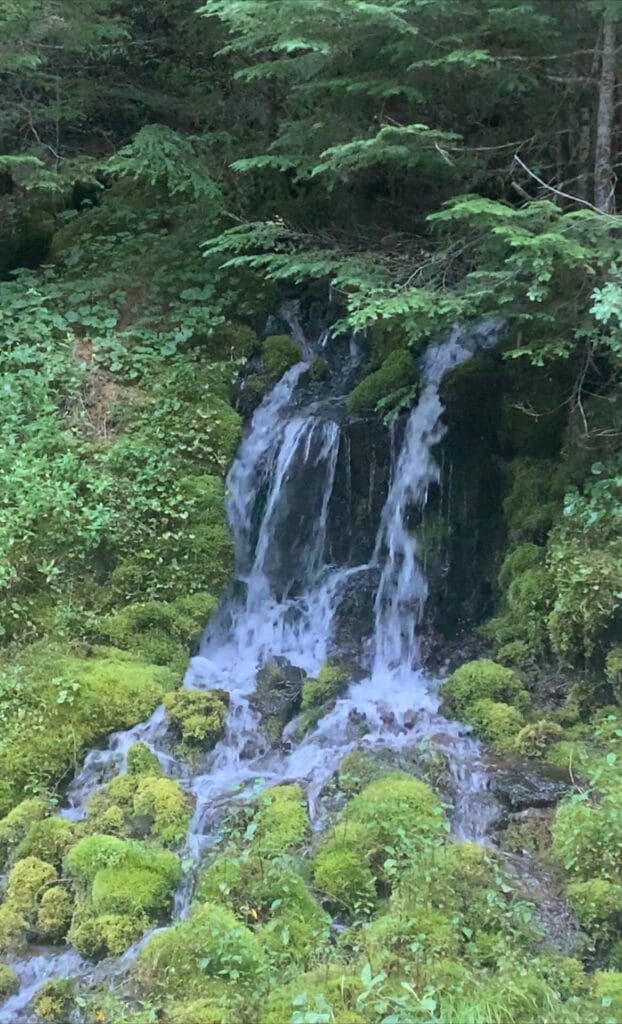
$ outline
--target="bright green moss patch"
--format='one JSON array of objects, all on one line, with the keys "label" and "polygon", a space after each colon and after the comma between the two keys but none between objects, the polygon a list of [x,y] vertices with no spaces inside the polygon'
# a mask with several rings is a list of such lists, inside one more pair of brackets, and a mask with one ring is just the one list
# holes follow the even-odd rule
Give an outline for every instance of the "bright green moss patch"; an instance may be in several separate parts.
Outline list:
[{"label": "bright green moss patch", "polygon": [[516,750],[523,756],[529,758],[542,758],[553,745],[561,740],[563,733],[563,729],[558,723],[544,719],[525,726],[521,729],[516,737]]},{"label": "bright green moss patch", "polygon": [[39,904],[45,892],[58,878],[57,872],[52,865],[33,856],[29,856],[15,863],[9,874],[6,889],[6,904],[24,917],[29,918],[36,914]]},{"label": "bright green moss patch", "polygon": [[65,864],[68,874],[74,879],[79,898],[69,932],[69,941],[84,956],[95,959],[108,955],[119,955],[144,932],[150,921],[161,921],[169,913],[174,889],[178,882],[180,871],[178,858],[164,850],[148,848],[137,842],[124,840],[112,835],[92,835],[80,840],[68,853]]},{"label": "bright green moss patch", "polygon": [[7,699],[3,706],[3,730],[0,736],[0,809],[6,813],[21,797],[26,787],[52,788],[66,781],[86,751],[113,731],[129,727],[148,717],[174,683],[174,677],[168,670],[147,664],[114,649],[102,649],[98,658],[80,658],[50,646],[38,644],[22,653],[21,664],[3,670]]},{"label": "bright green moss patch", "polygon": [[293,784],[273,787],[265,791],[258,800],[258,808],[253,821],[255,830],[251,846],[253,850],[265,856],[278,856],[293,848],[301,846],[308,834],[308,818],[302,792],[298,785]]},{"label": "bright green moss patch", "polygon": [[302,693],[302,710],[306,711],[323,706],[339,697],[347,687],[350,681],[350,676],[346,668],[339,663],[327,661],[322,666],[316,679],[307,679],[303,686]]},{"label": "bright green moss patch", "polygon": [[192,812],[192,807],[190,801],[179,785],[174,780],[166,778],[144,777],[139,782],[134,799],[133,806],[134,815],[149,822],[151,833],[165,844],[177,844],[183,841],[186,836]]},{"label": "bright green moss patch", "polygon": [[45,942],[55,943],[60,941],[66,934],[70,926],[74,910],[74,903],[71,892],[64,886],[53,886],[45,891],[39,903],[36,926],[37,932]]},{"label": "bright green moss patch", "polygon": [[171,602],[153,601],[127,606],[110,617],[102,626],[102,631],[116,647],[132,651],[149,662],[175,667],[184,666],[191,650],[203,631],[218,602],[209,594],[194,594]]},{"label": "bright green moss patch", "polygon": [[168,694],[164,701],[168,717],[181,744],[186,751],[211,750],[224,734],[224,729],[229,703],[229,695],[223,690],[194,690],[183,688],[174,693]]},{"label": "bright green moss patch", "polygon": [[4,1000],[18,990],[19,986],[19,977],[13,968],[9,965],[4,963],[0,963],[0,1000]]},{"label": "bright green moss patch", "polygon": [[347,398],[347,406],[350,412],[359,415],[374,413],[382,400],[389,398],[397,399],[417,381],[417,374],[414,362],[410,353],[403,349],[393,351],[389,354],[379,369],[365,377],[350,393]]},{"label": "bright green moss patch", "polygon": [[442,687],[443,704],[447,714],[466,722],[471,722],[475,706],[480,702],[484,701],[511,706],[519,711],[523,711],[530,704],[530,698],[515,671],[488,659],[482,659],[461,665],[447,680]]},{"label": "bright green moss patch", "polygon": [[476,701],[470,705],[468,711],[468,720],[475,728],[477,732],[485,741],[501,751],[508,752],[515,748],[517,735],[523,730],[524,718],[522,714],[516,707],[501,701],[494,701],[486,698]]},{"label": "bright green moss patch", "polygon": [[158,758],[144,742],[136,742],[130,746],[127,755],[127,773],[131,775],[146,775],[161,776],[162,770]]},{"label": "bright green moss patch", "polygon": [[76,829],[72,823],[63,818],[53,816],[33,823],[15,852],[16,860],[33,855],[59,868],[67,851],[75,841],[76,835]]},{"label": "bright green moss patch", "polygon": [[32,825],[44,817],[47,812],[47,801],[37,798],[24,800],[11,810],[0,822],[0,864],[4,864],[25,837]]},{"label": "bright green moss patch", "polygon": [[54,979],[44,983],[36,994],[33,1003],[33,1009],[38,1019],[53,1024],[62,1024],[69,1019],[72,1007],[74,994],[72,981],[68,979]]},{"label": "bright green moss patch", "polygon": [[265,968],[265,962],[258,939],[251,930],[239,922],[231,911],[223,907],[206,904],[195,908],[188,919],[152,937],[140,953],[135,966],[135,976],[142,990],[152,993],[188,998],[210,995],[219,984],[231,984],[242,990],[258,991]]}]

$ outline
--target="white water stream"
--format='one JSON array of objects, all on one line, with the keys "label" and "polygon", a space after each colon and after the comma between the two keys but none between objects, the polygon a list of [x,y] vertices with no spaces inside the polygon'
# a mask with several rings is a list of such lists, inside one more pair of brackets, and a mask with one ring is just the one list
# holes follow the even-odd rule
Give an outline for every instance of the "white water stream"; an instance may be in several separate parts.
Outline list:
[{"label": "white water stream", "polygon": [[[267,785],[296,780],[306,789],[312,823],[321,817],[321,792],[346,752],[355,747],[402,750],[430,743],[446,754],[457,792],[451,827],[458,837],[483,841],[494,810],[490,806],[479,746],[462,726],[439,716],[438,682],[427,677],[421,666],[418,632],[427,595],[427,582],[408,523],[409,512],[425,505],[429,487],[440,478],[433,450],[444,434],[439,386],[445,372],[472,355],[463,335],[457,330],[445,343],[429,349],[423,362],[423,391],[407,422],[403,440],[393,459],[392,476],[371,563],[381,575],[375,602],[374,652],[366,673],[302,741],[271,750],[251,701],[259,668],[273,657],[283,658],[313,677],[328,654],[334,619],[344,585],[356,574],[369,571],[370,565],[337,567],[326,562],[327,531],[341,437],[339,417],[327,402],[301,406],[296,396],[307,363],[289,370],[256,411],[228,477],[228,515],[235,542],[236,568],[234,585],[204,637],[199,654],[191,660],[185,680],[186,687],[227,689],[231,700],[225,736],[195,775],[166,750],[166,717],[160,707],[147,723],[111,737],[107,751],[92,751],[68,792],[66,816],[80,818],[89,795],[113,769],[122,771],[128,747],[138,739],[150,744],[168,772],[179,778],[196,800],[186,852],[197,861],[203,848],[209,845],[227,804]],[[0,1024],[19,1021],[37,988],[50,977],[79,976],[94,970],[73,953],[55,951],[14,963],[23,985],[0,1011]],[[186,915],[193,891],[191,874],[177,894],[175,916]]]}]

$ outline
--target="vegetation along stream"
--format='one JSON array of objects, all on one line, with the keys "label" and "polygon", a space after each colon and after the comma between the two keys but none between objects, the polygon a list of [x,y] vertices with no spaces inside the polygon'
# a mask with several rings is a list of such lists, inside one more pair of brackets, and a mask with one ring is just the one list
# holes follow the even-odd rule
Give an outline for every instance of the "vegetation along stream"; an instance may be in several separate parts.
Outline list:
[{"label": "vegetation along stream", "polygon": [[0,1024],[622,1024],[622,656],[620,394],[622,311],[619,198],[621,2],[613,0],[207,0],[199,11],[190,0],[0,0],[0,354]]}]

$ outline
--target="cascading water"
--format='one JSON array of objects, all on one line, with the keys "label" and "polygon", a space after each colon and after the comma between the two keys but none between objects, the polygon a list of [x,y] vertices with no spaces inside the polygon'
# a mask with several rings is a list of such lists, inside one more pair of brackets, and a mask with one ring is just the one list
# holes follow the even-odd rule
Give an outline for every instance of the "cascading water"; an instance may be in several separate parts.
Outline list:
[{"label": "cascading water", "polygon": [[[342,437],[343,403],[341,396],[304,403],[299,395],[307,364],[301,363],[289,370],[256,411],[228,477],[228,515],[235,543],[236,571],[230,591],[206,633],[199,654],[192,659],[184,682],[187,687],[226,689],[231,697],[225,736],[194,775],[167,750],[165,713],[159,708],[148,722],[112,737],[107,751],[92,751],[67,794],[66,817],[82,817],[88,796],[114,770],[122,770],[129,745],[140,738],[156,752],[165,770],[179,778],[196,799],[187,852],[197,861],[202,849],[214,839],[217,824],[227,804],[265,785],[294,780],[306,786],[312,822],[321,814],[321,791],[346,752],[356,746],[401,750],[431,741],[447,756],[456,787],[453,827],[456,836],[482,841],[491,816],[478,746],[460,725],[439,717],[438,685],[423,672],[417,634],[427,595],[427,584],[408,517],[425,506],[429,487],[440,479],[432,449],[444,435],[439,387],[444,372],[470,356],[472,348],[457,330],[446,342],[428,350],[422,369],[423,387],[419,401],[408,420],[401,445],[393,458],[392,476],[370,564],[338,566],[327,561],[327,538],[340,446],[350,442]],[[260,717],[252,701],[258,669],[270,659],[281,658],[313,676],[328,654],[342,591],[355,576],[372,570],[380,574],[374,609],[373,652],[363,676],[302,741],[274,751],[264,737]],[[53,952],[13,964],[22,978],[22,990],[0,1010],[0,1024],[26,1019],[22,1015],[38,984],[64,973],[83,975],[89,968],[75,954]],[[192,894],[192,875],[177,894],[175,916],[186,914]],[[365,721],[364,737],[352,724]],[[122,958],[123,966],[133,958],[131,950]]]}]

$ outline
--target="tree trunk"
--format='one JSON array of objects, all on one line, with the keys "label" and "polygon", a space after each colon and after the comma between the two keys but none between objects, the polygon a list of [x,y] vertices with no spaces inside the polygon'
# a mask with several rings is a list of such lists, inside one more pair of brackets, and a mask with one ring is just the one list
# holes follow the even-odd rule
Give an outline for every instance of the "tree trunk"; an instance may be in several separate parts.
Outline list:
[{"label": "tree trunk", "polygon": [[612,155],[615,103],[615,76],[616,54],[615,22],[612,8],[608,3],[603,15],[603,36],[601,65],[598,96],[598,108],[596,130],[594,177],[594,202],[596,207],[604,213],[610,213],[613,208],[613,182]]}]

